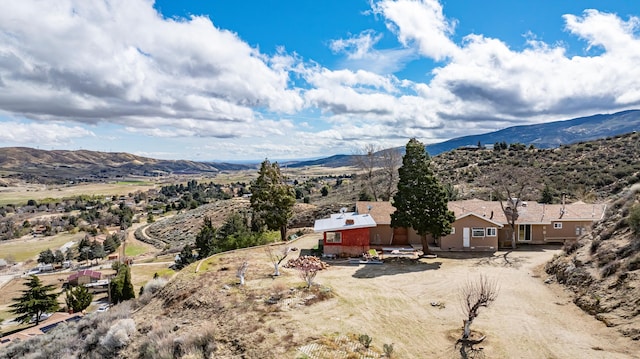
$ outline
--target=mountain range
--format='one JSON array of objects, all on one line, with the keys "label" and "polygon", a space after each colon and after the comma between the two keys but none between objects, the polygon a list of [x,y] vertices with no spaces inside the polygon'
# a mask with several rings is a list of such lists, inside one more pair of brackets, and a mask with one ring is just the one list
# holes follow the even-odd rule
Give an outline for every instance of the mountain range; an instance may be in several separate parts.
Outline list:
[{"label": "mountain range", "polygon": [[[257,164],[236,164],[220,162],[201,162],[182,160],[161,160],[124,153],[111,153],[83,150],[76,151],[56,150],[49,151],[23,147],[0,147],[0,168],[3,172],[1,177],[12,177],[30,181],[45,183],[63,182],[81,179],[90,181],[110,178],[125,177],[129,175],[150,176],[172,173],[209,173],[214,174],[220,171],[231,171],[257,168]],[[427,144],[427,151],[433,156],[464,146],[491,145],[497,142],[521,143],[539,148],[551,148],[574,143],[619,135],[640,130],[640,110],[629,110],[612,114],[601,114],[567,120],[531,125],[516,126],[489,133],[461,137],[435,144]],[[303,161],[288,161],[280,163],[289,167],[321,166],[330,167],[352,166],[356,155],[336,154],[325,158]],[[399,151],[403,152],[404,148],[400,147]]]}]

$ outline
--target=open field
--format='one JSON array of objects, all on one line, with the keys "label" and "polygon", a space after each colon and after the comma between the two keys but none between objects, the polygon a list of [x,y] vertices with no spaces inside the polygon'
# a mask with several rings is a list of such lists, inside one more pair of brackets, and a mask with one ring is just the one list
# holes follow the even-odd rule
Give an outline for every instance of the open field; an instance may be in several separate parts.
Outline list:
[{"label": "open field", "polygon": [[19,239],[0,242],[0,258],[13,258],[15,261],[20,262],[26,261],[31,259],[36,260],[40,252],[47,249],[51,249],[54,252],[66,243],[71,241],[78,242],[85,236],[85,233],[79,233],[73,234],[67,233],[63,233],[58,235],[50,237],[36,237],[26,236]]},{"label": "open field", "polygon": [[155,184],[148,182],[135,182],[103,183],[77,184],[78,185],[60,186],[34,185],[15,187],[0,187],[0,205],[13,204],[24,204],[31,199],[39,201],[49,198],[58,199],[83,195],[92,196],[104,196],[123,195],[138,191],[144,191],[155,188]]}]

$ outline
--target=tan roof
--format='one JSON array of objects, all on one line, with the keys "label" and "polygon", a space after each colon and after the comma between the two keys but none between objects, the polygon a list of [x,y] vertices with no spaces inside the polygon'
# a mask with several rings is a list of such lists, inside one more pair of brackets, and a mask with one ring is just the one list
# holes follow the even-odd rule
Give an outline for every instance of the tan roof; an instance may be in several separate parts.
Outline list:
[{"label": "tan roof", "polygon": [[[587,204],[583,202],[577,202],[565,205],[559,204],[543,204],[533,201],[524,201],[522,206],[518,208],[519,216],[517,223],[523,223],[534,224],[549,223],[557,221],[596,221],[603,218],[606,210],[606,204]],[[457,219],[472,212],[480,217],[484,217],[498,223],[509,224],[503,211],[499,201],[486,201],[478,199],[470,199],[472,200],[452,201],[448,202],[449,210],[453,211]],[[360,213],[370,213],[374,219],[378,224],[390,224],[390,215],[396,210],[390,202],[356,202],[356,210]],[[367,211],[370,206],[371,210]]]},{"label": "tan roof", "polygon": [[356,212],[360,214],[370,214],[373,218],[376,224],[381,225],[390,225],[391,221],[391,213],[395,212],[395,207],[388,201],[384,202],[362,201],[357,201],[356,204]]}]

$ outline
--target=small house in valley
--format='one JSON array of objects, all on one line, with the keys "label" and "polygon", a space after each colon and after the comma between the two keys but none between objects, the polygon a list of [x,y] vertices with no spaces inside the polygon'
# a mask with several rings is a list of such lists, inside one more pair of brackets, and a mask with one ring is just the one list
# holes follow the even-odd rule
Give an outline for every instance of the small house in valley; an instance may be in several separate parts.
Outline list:
[{"label": "small house in valley", "polygon": [[68,283],[73,286],[80,285],[84,285],[92,283],[97,282],[102,278],[102,273],[100,272],[89,270],[83,270],[78,272],[77,272],[68,277]]}]

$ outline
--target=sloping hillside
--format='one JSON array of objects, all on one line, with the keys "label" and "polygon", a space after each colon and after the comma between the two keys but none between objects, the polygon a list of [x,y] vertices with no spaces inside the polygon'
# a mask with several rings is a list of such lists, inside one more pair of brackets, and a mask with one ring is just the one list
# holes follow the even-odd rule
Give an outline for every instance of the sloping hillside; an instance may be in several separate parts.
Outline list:
[{"label": "sloping hillside", "polygon": [[630,214],[634,211],[640,212],[640,185],[636,185],[630,190],[624,192],[621,197],[613,201],[606,219],[596,225],[593,232],[582,237],[577,243],[565,246],[564,253],[547,264],[546,271],[575,293],[574,303],[609,326],[615,327],[624,335],[640,341],[640,232],[635,233],[630,227]]},{"label": "sloping hillside", "polygon": [[582,200],[586,202],[605,199],[631,185],[640,181],[640,162],[636,160],[640,149],[640,133],[633,133],[569,145],[553,149],[539,149],[521,145],[498,151],[489,149],[477,150],[464,150],[460,149],[441,154],[432,158],[436,173],[442,182],[457,187],[460,198],[468,198],[472,197],[488,199],[491,191],[491,175],[504,170],[523,169],[531,181],[537,184],[530,192],[529,200],[538,200],[545,185],[549,187],[556,201],[560,201],[560,193],[565,192],[570,200]]},{"label": "sloping hillside", "polygon": [[0,169],[7,173],[6,177],[11,177],[38,183],[62,183],[70,181],[87,180],[96,180],[123,177],[134,175],[138,176],[177,173],[215,173],[219,170],[212,165],[198,162],[181,160],[161,160],[138,156],[126,153],[112,153],[82,150],[78,151],[68,151],[58,150],[50,151],[21,147],[0,148]]},{"label": "sloping hillside", "polygon": [[[195,210],[191,210],[157,222],[152,224],[142,233],[142,229],[136,232],[136,237],[140,240],[148,242],[160,248],[168,246],[179,248],[188,243],[194,243],[196,237],[202,226],[205,217],[209,217],[215,227],[220,228],[231,213],[244,213],[248,211],[250,206],[248,198],[234,198],[229,200],[221,200],[201,206]],[[289,231],[294,232],[305,227],[313,227],[315,218],[322,218],[338,210],[331,207],[320,207],[312,204],[296,203],[294,209],[294,214],[289,223]]]}]

